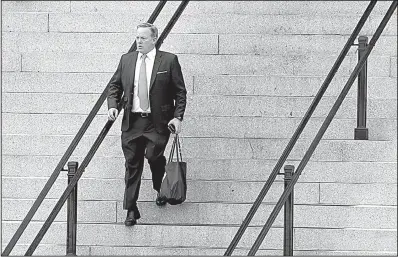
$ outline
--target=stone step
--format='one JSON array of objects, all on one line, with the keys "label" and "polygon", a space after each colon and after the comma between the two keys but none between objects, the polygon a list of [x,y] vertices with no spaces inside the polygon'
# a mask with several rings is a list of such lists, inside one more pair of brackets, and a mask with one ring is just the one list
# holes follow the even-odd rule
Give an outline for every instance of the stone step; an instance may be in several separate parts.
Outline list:
[{"label": "stone step", "polygon": [[[227,247],[238,227],[224,226],[187,226],[155,225],[137,225],[133,227],[126,228],[123,224],[79,224],[77,234],[79,237],[78,245],[128,246],[135,246],[198,247]],[[42,241],[43,244],[61,244],[65,243],[66,225],[64,222],[57,222],[52,225]],[[264,249],[280,248],[282,244],[282,239],[283,229],[279,228],[272,228],[267,238],[261,247]],[[24,244],[31,243],[33,236],[38,230],[42,222],[32,222],[29,228],[19,241],[19,243]],[[9,239],[19,222],[3,222],[3,235],[2,240],[4,244]],[[246,233],[243,237],[241,243],[246,247],[255,240],[256,234],[260,232],[260,227],[255,228],[248,228]]]},{"label": "stone step", "polygon": [[[183,74],[190,76],[204,75],[208,76],[219,75],[261,75],[265,75],[292,76],[326,76],[337,58],[337,54],[311,55],[268,55],[264,56],[256,55],[227,55],[223,54],[215,55],[183,54],[178,55]],[[111,53],[74,53],[52,52],[43,53],[41,52],[26,52],[28,53],[17,54],[9,53],[10,63],[3,67],[3,71],[44,72],[60,72],[64,73],[75,72],[91,73],[92,72],[113,72],[116,70],[121,54]],[[375,76],[382,77],[387,77],[392,76],[392,70],[395,69],[394,62],[395,58],[388,55],[372,55],[369,58],[369,65],[368,74],[371,78]],[[350,55],[345,58],[337,73],[337,76],[349,76],[357,63],[359,59],[354,55]]]},{"label": "stone step", "polygon": [[[230,96],[315,96],[318,92],[325,80],[327,76],[290,76],[236,75],[227,75],[225,76],[219,75],[217,76],[194,76],[194,83],[193,81],[194,91],[190,94],[213,96],[213,95]],[[389,99],[395,97],[390,93],[396,91],[396,79],[392,77],[368,77],[367,82],[367,95],[368,99],[379,98]],[[347,82],[349,77],[336,77],[331,82],[323,96],[338,96]],[[348,93],[347,97],[357,98],[357,87],[358,83],[356,80]],[[34,76],[32,80],[37,80]]]},{"label": "stone step", "polygon": [[[262,76],[266,74],[268,76],[321,76],[325,78],[330,71],[332,64],[337,60],[337,55],[312,56],[304,55],[269,55],[265,56],[255,55],[210,55],[180,54],[179,58],[183,73],[189,82],[193,76],[238,75],[251,75]],[[53,52],[43,53],[32,52],[26,53],[4,52],[3,56],[4,62],[2,67],[2,71],[9,72],[29,72],[92,73],[114,73],[120,59],[121,54],[95,53],[57,53]],[[396,77],[396,68],[397,58],[394,56],[370,55],[369,62],[368,77]],[[352,55],[346,57],[339,70],[336,75],[349,77],[351,73],[358,61],[356,56]],[[107,78],[106,81],[100,85],[101,90],[110,81]]]},{"label": "stone step", "polygon": [[48,32],[48,13],[5,13],[2,20],[2,32],[12,32],[16,31],[23,32]]},{"label": "stone step", "polygon": [[[390,184],[397,180],[397,162],[322,162],[309,161],[301,175],[298,183],[305,182],[363,184]],[[218,159],[201,159],[183,158],[188,166],[187,176],[188,180],[246,181],[252,181],[265,182],[276,165],[277,160],[231,159],[226,159],[222,160]],[[3,155],[3,165],[2,174],[6,177],[27,177],[27,173],[21,172],[29,166],[29,177],[37,177],[48,178],[52,173],[60,161],[62,156],[31,156]],[[124,157],[104,157],[94,156],[84,173],[83,178],[89,178],[93,179],[97,178],[118,179],[124,178]],[[147,162],[145,161],[143,176],[144,179],[151,179],[151,174]],[[288,159],[285,164],[293,165],[297,168],[300,162]],[[81,158],[77,158],[71,157],[69,160],[81,162]],[[61,172],[60,178],[66,178],[66,172]],[[276,181],[282,181],[284,177],[278,176]]]},{"label": "stone step", "polygon": [[[337,56],[342,50],[349,37],[341,35],[310,35],[306,34],[290,35],[279,34],[275,35],[257,34],[184,34],[170,33],[165,41],[162,45],[161,50],[171,52],[177,54],[199,54],[204,55],[215,54],[238,55],[273,55],[277,54],[284,55],[301,55],[316,56],[324,54],[334,54]],[[60,52],[83,53],[126,53],[133,43],[134,36],[130,33],[60,33],[56,32],[42,33],[9,32],[3,34],[2,40],[3,44],[3,52],[17,52],[21,53],[32,52]],[[379,39],[375,47],[372,51],[372,55],[387,55],[396,56],[397,49],[396,42],[396,36],[383,35]],[[356,55],[357,47],[352,46],[348,54],[351,55]]]},{"label": "stone step", "polygon": [[66,2],[61,2],[58,4],[55,2],[50,1],[46,2],[40,2],[36,3],[30,2],[15,2],[9,1],[11,2],[3,3],[2,7],[2,11],[6,13],[11,12],[69,12],[70,10],[70,3]]},{"label": "stone step", "polygon": [[[183,74],[188,77],[202,75],[210,76],[219,75],[264,75],[266,70],[266,75],[289,76],[326,76],[329,72],[337,58],[337,54],[312,55],[300,54],[302,55],[227,55],[223,54],[213,55],[187,54],[178,54]],[[3,71],[42,72],[55,72],[68,73],[72,72],[83,73],[97,73],[99,72],[112,73],[116,70],[121,54],[111,53],[95,53],[31,52],[23,53],[5,52],[4,56],[7,61],[2,68]],[[388,55],[371,55],[369,58],[369,65],[368,74],[371,78],[375,76],[382,77],[394,77],[396,58]],[[358,59],[354,54],[346,57],[337,73],[337,76],[349,76],[357,63]]]},{"label": "stone step", "polygon": [[[296,184],[295,189],[295,203],[300,204],[366,205],[394,205],[396,198],[396,184],[353,184],[331,183],[311,183],[301,182]],[[209,181],[187,180],[187,202],[200,203],[253,203],[256,198],[265,184],[264,182],[250,181]],[[82,178],[79,182],[78,199],[85,200],[118,201],[123,199],[124,189],[124,180],[122,177],[118,179],[90,179]],[[3,198],[20,199],[35,199],[44,186],[48,179],[44,178],[24,177],[3,177],[2,181],[3,187]],[[156,196],[156,192],[152,187],[152,181],[147,179],[142,181],[139,201],[154,201]],[[283,182],[275,182],[263,202],[276,203],[279,199],[283,191]],[[50,199],[59,199],[67,185],[67,178],[59,178],[50,191],[47,197]],[[33,186],[19,192],[15,192],[15,188],[22,183],[29,183]]]},{"label": "stone step", "polygon": [[[268,55],[264,56],[256,55],[223,55],[225,54],[214,55],[179,54],[179,58],[183,73],[189,78],[192,76],[204,75],[208,76],[221,75],[264,75],[266,70],[267,75],[288,76],[322,76],[326,77],[337,58],[337,54],[335,55],[326,54],[322,56],[306,55]],[[12,52],[5,52],[4,56],[7,61],[2,68],[3,71],[44,72],[54,72],[69,73],[73,72],[82,73],[112,73],[116,70],[121,54],[107,53],[77,53],[49,52],[47,53],[31,52],[19,54]],[[369,65],[368,74],[371,78],[375,76],[382,77],[394,77],[396,57],[391,57],[387,55],[372,55],[369,58]],[[339,70],[336,76],[349,76],[358,61],[356,56],[352,55],[346,57]]]},{"label": "stone step", "polygon": [[[182,135],[186,137],[193,137],[240,138],[272,138],[276,139],[291,138],[303,118],[276,118],[254,117],[218,117],[196,116],[185,116],[184,119]],[[3,122],[3,126],[2,130],[4,135],[12,134],[53,135],[76,135],[87,117],[86,115],[63,114],[25,114],[3,113],[2,118]],[[369,132],[369,140],[395,140],[397,129],[395,119],[384,119],[372,118],[367,120],[366,126]],[[337,119],[333,120],[330,126],[323,137],[325,139],[344,139],[349,140],[354,138],[354,130],[357,126],[357,121],[355,118],[349,119]],[[304,139],[313,139],[318,131],[325,118],[312,118],[299,138]],[[101,130],[107,122],[107,117],[104,115],[97,115],[89,127],[85,135],[98,135]],[[121,117],[114,124],[108,133],[108,135],[116,136],[121,135]],[[226,129],[220,129],[220,124]],[[58,123],[58,127],[53,125]]]},{"label": "stone step", "polygon": [[[248,138],[290,138],[294,133],[301,121],[301,118],[275,118],[243,117],[191,117],[187,116],[184,124],[183,131],[184,135],[195,137],[232,137],[237,138],[241,137]],[[367,126],[369,133],[369,140],[394,140],[396,133],[396,120],[392,119],[391,120],[385,119],[374,120],[368,119]],[[354,130],[357,126],[357,121],[354,119],[335,119],[331,124],[323,138],[326,139],[354,139]],[[324,120],[323,118],[314,118],[307,125],[300,138],[313,139],[315,136]],[[222,132],[220,129],[220,124],[226,127]]]},{"label": "stone step", "polygon": [[[231,14],[252,14],[293,15],[308,15],[333,16],[337,15],[342,16],[355,16],[362,15],[366,7],[361,1],[339,2],[338,4],[330,2],[306,2],[302,3],[298,1],[286,2],[275,2],[269,1],[258,2],[236,1],[226,1],[222,2],[190,2],[185,9],[184,14],[196,15],[205,13],[220,14],[230,13]],[[22,2],[7,2],[3,4],[3,13],[16,12],[33,12],[84,13],[107,13],[111,12],[137,14],[150,14],[155,8],[158,2],[147,2],[143,4],[139,1],[130,2],[118,1],[120,2],[107,1],[75,2],[62,2],[58,4],[55,2],[42,2],[38,3]],[[373,10],[372,14],[379,15],[383,15],[390,4],[387,2],[382,2],[377,4]],[[180,3],[171,1],[164,6],[162,12],[169,15],[172,14]]]},{"label": "stone step", "polygon": [[[130,48],[134,41],[135,36],[130,33],[60,33],[56,32],[42,33],[9,32],[4,34],[3,39],[4,45],[3,52],[12,51],[16,51],[21,53],[32,52],[61,52],[84,53],[90,52],[105,53],[119,53],[120,55],[127,52]],[[218,54],[218,34],[174,34],[170,33],[162,46],[161,50],[170,51],[176,54],[186,53],[203,54]],[[388,42],[390,37],[386,37],[384,41]]]},{"label": "stone step", "polygon": [[3,53],[2,54],[2,66],[1,68],[2,72],[6,72],[10,71],[12,72],[19,71],[17,72],[21,71],[21,54],[14,52],[5,52]]},{"label": "stone step", "polygon": [[[314,97],[325,80],[326,76],[322,77],[318,76],[278,76],[246,75],[190,76],[188,73],[185,77],[185,83],[189,95],[242,96],[307,96]],[[23,72],[4,72],[2,77],[3,93],[52,93],[75,94],[98,94],[102,93],[113,74],[111,73],[45,73]],[[390,77],[368,77],[367,86],[367,95],[368,99],[396,99],[396,78]],[[324,94],[326,96],[338,96],[344,86],[348,82],[348,77],[335,77]],[[357,98],[357,81],[355,81],[347,97]],[[85,85],[83,88],[80,83]]]},{"label": "stone step", "polygon": [[[199,255],[221,256],[225,253],[227,246],[223,248],[173,247],[155,247],[147,246],[143,247],[125,246],[119,246],[115,247],[109,246],[83,246],[77,245],[77,255],[82,256],[110,256],[114,255],[131,256],[141,255],[158,256],[180,256]],[[305,256],[327,255],[348,256],[393,256],[397,252],[391,251],[349,251],[315,250],[294,250],[294,255]],[[66,249],[66,245],[40,244],[34,252],[35,255],[44,256],[65,255]],[[259,249],[256,254],[262,256],[270,255],[273,256],[283,256],[283,249],[275,249],[271,250]],[[12,253],[13,254],[23,256],[30,245],[17,244]],[[233,255],[246,256],[251,248],[238,247],[233,251]]]},{"label": "stone step", "polygon": [[[256,198],[264,183],[262,182],[245,182],[223,181],[188,181],[189,186],[187,190],[187,202],[214,202],[237,203],[246,203],[251,202]],[[96,200],[115,201],[123,199],[124,189],[124,179],[86,179],[82,178],[79,182],[78,199],[85,200]],[[44,186],[47,179],[41,178],[11,178],[3,178],[3,197],[17,199],[35,199]],[[297,195],[296,198],[296,203],[306,203],[317,204],[319,199],[319,185],[315,183],[301,183],[296,186]],[[143,179],[140,192],[140,201],[154,201],[156,196],[156,192],[152,187],[152,181]],[[61,196],[67,185],[67,179],[60,178],[56,182],[48,195],[48,198],[57,199]],[[266,200],[268,202],[276,202],[279,198],[283,190],[283,182],[277,182],[271,191],[270,189],[269,196]],[[32,183],[32,187],[20,192],[15,192],[14,188],[23,181]],[[388,187],[383,191],[391,191]],[[385,199],[387,204],[389,199]],[[376,185],[375,190],[378,190]],[[325,199],[326,204],[328,199]]]},{"label": "stone step", "polygon": [[[315,97],[285,96],[222,96],[192,95],[187,97],[187,105],[185,115],[194,117],[199,116],[215,117],[219,116],[224,117],[249,117],[282,118],[302,118],[305,114],[313,101]],[[70,114],[83,114],[87,115],[92,109],[99,98],[99,94],[73,94],[51,93],[3,93],[3,113],[41,113],[50,114],[59,113]],[[370,119],[374,118],[383,119],[396,119],[397,115],[396,108],[390,108],[396,106],[396,99],[368,99],[367,104],[367,117]],[[346,97],[337,112],[334,118],[357,118],[357,98]],[[338,98],[331,96],[324,96],[313,113],[312,117],[317,118],[321,117],[325,118]],[[98,112],[100,114],[107,114],[107,104],[105,100]],[[106,116],[102,117],[106,122]],[[51,102],[52,106],[47,105]]]},{"label": "stone step", "polygon": [[[392,206],[344,206],[322,205],[296,205],[294,207],[294,227],[299,228],[308,227],[319,228],[337,228],[392,229],[396,228],[396,220],[397,210]],[[160,208],[153,202],[145,202],[139,201],[138,205],[141,215],[140,224],[155,225],[229,225],[240,226],[253,204],[199,203],[188,202],[174,206],[168,205]],[[79,224],[88,223],[123,223],[126,216],[122,201],[84,201],[78,200],[78,210],[77,218]],[[33,204],[34,200],[3,199],[2,216],[3,221],[21,221]],[[249,225],[253,226],[262,226],[275,206],[262,203]],[[45,199],[32,221],[45,221],[58,201],[54,199]],[[66,204],[54,220],[58,222],[66,222]],[[283,227],[284,217],[282,209],[274,223],[273,227]]]},{"label": "stone step", "polygon": [[[181,226],[137,225],[133,227],[127,228],[122,224],[82,224],[78,226],[77,235],[79,235],[79,240],[78,244],[84,246],[93,246],[95,245],[119,247],[184,247],[207,248],[220,248],[225,250],[231,241],[236,232],[239,227],[221,226]],[[390,230],[332,229],[295,228],[294,231],[295,238],[294,245],[295,250],[330,250],[330,243],[333,242],[340,251],[369,251],[382,249],[387,252],[391,252],[395,251],[397,244],[397,240],[396,231]],[[49,230],[47,234],[42,240],[43,244],[65,244],[65,235],[66,227],[64,223],[55,223]],[[283,228],[271,228],[266,238],[261,245],[259,249],[283,249]],[[260,227],[249,227],[243,236],[238,246],[246,249],[251,247],[261,229]],[[4,243],[9,239],[19,223],[13,222],[4,222],[3,235],[2,239]],[[20,243],[26,244],[31,242],[27,239],[33,238],[33,233],[39,229],[40,223],[32,223],[33,231],[21,238]],[[357,238],[354,242],[350,239]]]},{"label": "stone step", "polygon": [[[232,28],[229,33],[252,34],[258,33],[263,34],[335,34],[350,35],[358,22],[361,14],[355,14],[354,16],[338,15],[339,23],[335,22],[336,16],[330,16],[307,14],[278,15],[270,14],[246,14],[224,13],[203,13],[201,14],[183,14],[173,28],[174,33],[218,33],[223,34],[227,30],[224,28]],[[60,13],[52,12],[50,13],[6,13],[3,17],[3,25],[2,30],[8,32],[12,31],[61,32],[122,32],[127,33],[132,31],[135,25],[148,19],[150,12],[143,14],[120,13],[116,18],[113,12],[87,12],[83,14],[74,12]],[[375,14],[364,26],[361,32],[365,34],[373,34],[385,14]],[[159,28],[161,32],[172,16],[164,13],[158,17],[155,23]],[[396,19],[391,18],[383,33],[386,35],[396,35]],[[252,24],[268,24],[265,26]]]},{"label": "stone step", "polygon": [[[198,96],[194,95],[189,97],[187,101],[186,115],[197,116],[252,116],[275,117],[303,117],[307,111],[314,99],[313,97],[283,97],[263,96],[259,97],[251,96],[210,96],[202,95]],[[381,118],[396,118],[396,108],[385,108],[393,106],[397,100],[391,99],[369,99],[367,103],[368,109],[368,117],[372,118],[376,117]],[[351,118],[356,117],[357,107],[357,98],[345,98],[335,116],[339,118]],[[336,97],[323,97],[311,117],[326,117],[336,101]]]},{"label": "stone step", "polygon": [[[59,256],[66,255],[66,248],[67,250],[66,242],[59,244],[42,244],[42,243],[38,245],[33,255],[42,256]],[[25,244],[16,244],[12,251],[10,255],[23,256],[24,256],[31,243],[30,241],[29,243]],[[90,246],[85,246],[77,245],[76,247],[76,251],[77,255],[88,256],[90,256]],[[109,247],[103,247],[105,248],[100,247],[100,251],[105,252],[107,252],[108,248]],[[3,244],[3,251],[6,246],[6,244]],[[33,236],[32,239],[33,241]]]},{"label": "stone step", "polygon": [[[349,38],[349,36],[338,35],[306,34],[295,34],[291,35],[277,34],[260,34],[256,33],[250,34],[232,34],[219,34],[219,54],[246,55],[244,54],[267,55],[272,55],[278,53],[286,55],[299,55],[304,54],[308,56],[317,56],[329,53],[339,55]],[[388,36],[383,34],[378,40],[374,48],[371,55],[387,55],[396,56],[396,41],[394,36]],[[357,46],[352,46],[347,55],[357,55]],[[177,46],[172,48],[168,44],[164,44],[161,49],[167,49],[179,51]],[[206,52],[208,41],[204,41],[204,47]],[[372,36],[368,36],[369,42]],[[358,43],[356,39],[355,43]]]},{"label": "stone step", "polygon": [[[256,139],[220,138],[183,138],[182,142],[183,156],[186,158],[209,159],[258,159],[269,160],[278,159],[288,143],[289,139]],[[321,140],[311,159],[314,161],[342,161],[395,162],[396,158],[396,142],[386,141],[334,140]],[[51,136],[29,135],[3,135],[3,155],[29,155],[56,156],[63,155],[70,143],[72,142],[73,136]],[[107,136],[96,152],[95,156],[115,157],[119,157],[123,156],[120,144],[120,136]],[[292,160],[301,160],[310,145],[310,140],[298,140],[289,157]],[[97,136],[84,136],[74,152],[74,156],[85,156],[88,152],[95,140]],[[170,140],[165,152],[167,156],[170,150],[171,143]]]}]

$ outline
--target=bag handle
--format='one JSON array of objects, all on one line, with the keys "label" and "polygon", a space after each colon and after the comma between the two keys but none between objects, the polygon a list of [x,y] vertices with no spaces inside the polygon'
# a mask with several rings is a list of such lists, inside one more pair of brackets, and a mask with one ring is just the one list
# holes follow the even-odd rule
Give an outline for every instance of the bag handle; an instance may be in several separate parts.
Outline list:
[{"label": "bag handle", "polygon": [[170,153],[168,162],[170,163],[172,161],[174,154],[175,149],[177,150],[177,154],[176,152],[177,158],[177,162],[180,162],[180,158],[182,163],[182,159],[181,148],[180,141],[177,133],[176,136],[174,138],[172,146]]},{"label": "bag handle", "polygon": [[174,138],[170,152],[168,162],[169,163],[171,162],[173,157],[176,144],[176,139]]},{"label": "bag handle", "polygon": [[178,153],[180,156],[181,162],[183,161],[182,159],[182,155],[181,146],[178,134],[177,133],[175,137],[177,141],[176,147],[177,149],[177,161],[179,161],[178,158]]}]

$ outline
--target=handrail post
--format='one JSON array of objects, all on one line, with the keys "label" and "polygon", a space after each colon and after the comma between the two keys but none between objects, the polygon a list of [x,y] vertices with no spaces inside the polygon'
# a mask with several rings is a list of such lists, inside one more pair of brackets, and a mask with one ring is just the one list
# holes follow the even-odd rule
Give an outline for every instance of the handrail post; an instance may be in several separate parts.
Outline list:
[{"label": "handrail post", "polygon": [[[76,256],[76,244],[77,222],[77,183],[71,193],[68,199],[67,204],[67,241],[66,256]],[[78,162],[68,162],[68,185],[76,173],[78,168]]]},{"label": "handrail post", "polygon": [[[358,81],[357,104],[357,128],[355,128],[354,139],[357,140],[368,140],[368,128],[366,128],[366,123],[367,101],[367,60],[358,75]],[[363,56],[366,50],[368,43],[368,37],[364,36],[360,36],[358,39],[358,61]]]},{"label": "handrail post", "polygon": [[[294,196],[294,192],[293,189],[291,193],[288,197],[286,203],[285,201],[284,210],[284,240],[283,255],[286,256],[293,256],[293,216]],[[284,179],[285,185],[284,183],[285,189],[288,186],[292,179],[294,171],[294,166],[292,165],[286,165],[284,168]]]}]

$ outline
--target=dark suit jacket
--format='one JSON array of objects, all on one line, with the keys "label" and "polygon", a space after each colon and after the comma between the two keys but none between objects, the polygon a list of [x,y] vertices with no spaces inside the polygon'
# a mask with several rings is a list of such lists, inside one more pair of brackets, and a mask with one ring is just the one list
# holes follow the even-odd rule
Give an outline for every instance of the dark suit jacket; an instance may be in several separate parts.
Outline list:
[{"label": "dark suit jacket", "polygon": [[[161,134],[168,134],[167,123],[174,117],[179,117],[183,118],[186,106],[186,90],[180,65],[177,56],[170,53],[157,50],[154,63],[153,70],[151,77],[149,94],[150,106],[152,115],[151,118],[157,132]],[[123,55],[122,56],[117,69],[110,81],[107,101],[108,103],[108,108],[117,108],[120,101],[125,101],[126,103],[121,127],[122,131],[128,131],[130,122],[129,119],[133,101],[135,68],[138,52],[134,51]]]}]

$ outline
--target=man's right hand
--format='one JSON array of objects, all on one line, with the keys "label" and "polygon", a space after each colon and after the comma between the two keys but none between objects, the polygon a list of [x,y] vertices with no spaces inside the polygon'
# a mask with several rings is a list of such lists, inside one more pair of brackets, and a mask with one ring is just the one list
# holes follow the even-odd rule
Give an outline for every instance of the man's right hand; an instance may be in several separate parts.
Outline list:
[{"label": "man's right hand", "polygon": [[108,111],[108,120],[110,120],[115,121],[118,115],[118,110],[115,108],[110,108]]}]

